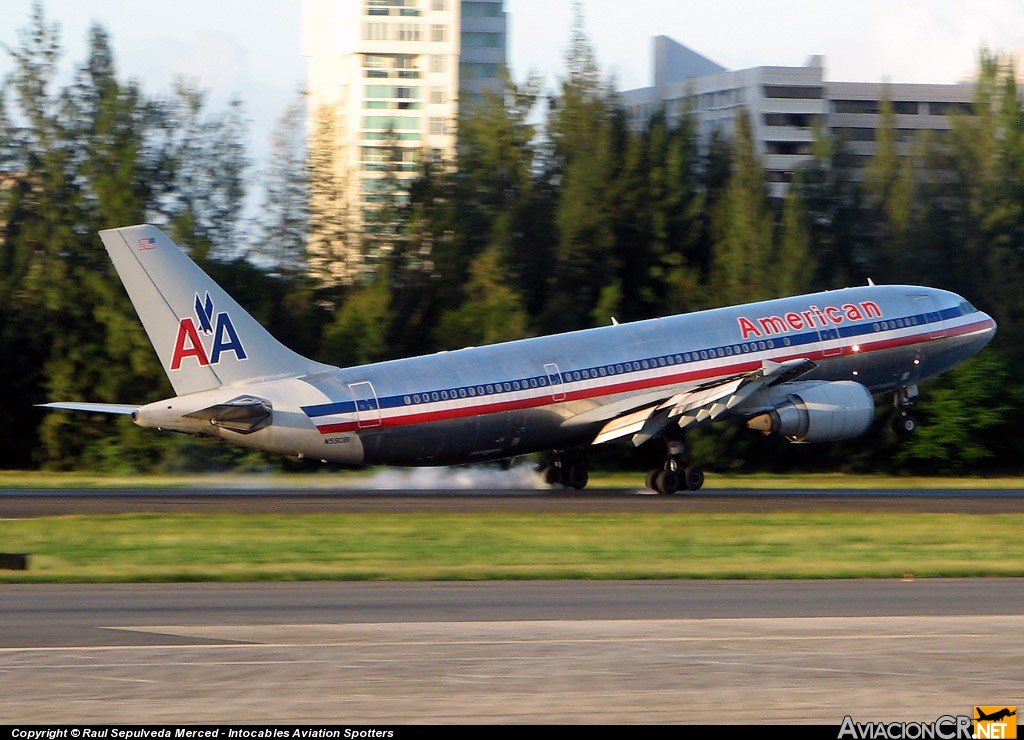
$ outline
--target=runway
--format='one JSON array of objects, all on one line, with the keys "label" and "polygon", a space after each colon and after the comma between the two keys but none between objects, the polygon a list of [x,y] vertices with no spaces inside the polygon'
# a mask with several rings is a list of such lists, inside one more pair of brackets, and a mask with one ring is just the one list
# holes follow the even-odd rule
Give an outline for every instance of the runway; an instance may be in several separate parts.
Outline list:
[{"label": "runway", "polygon": [[[942,715],[970,714],[974,705],[1023,704],[1024,579],[979,579],[791,581],[622,581],[64,585],[0,585],[0,723],[160,722],[389,724],[402,723],[699,723],[704,724],[810,723],[838,725],[847,714],[859,722],[929,722]],[[1024,491],[703,491],[695,495],[663,497],[632,490],[573,493],[539,491],[403,492],[276,490],[166,490],[12,491],[0,492],[0,517],[123,512],[566,511],[677,510],[746,512],[811,509],[982,512],[1021,512]]]},{"label": "runway", "polygon": [[1024,694],[1021,674],[1024,589],[1023,579],[948,579],[919,581],[375,583],[96,585],[0,585],[0,722],[519,723],[839,723],[847,713],[859,721],[930,721],[943,714],[968,714],[975,704],[1017,703]]},{"label": "runway", "polygon": [[759,512],[772,511],[900,511],[950,513],[1024,513],[1024,489],[957,489],[769,490],[709,489],[694,493],[663,496],[639,489],[599,490],[588,491],[534,490],[393,491],[343,490],[325,492],[306,489],[273,488],[254,490],[214,488],[172,488],[162,489],[0,489],[0,519],[77,514],[162,513],[197,513],[227,511],[237,513],[273,513],[462,511],[567,512],[586,513],[620,511]]}]

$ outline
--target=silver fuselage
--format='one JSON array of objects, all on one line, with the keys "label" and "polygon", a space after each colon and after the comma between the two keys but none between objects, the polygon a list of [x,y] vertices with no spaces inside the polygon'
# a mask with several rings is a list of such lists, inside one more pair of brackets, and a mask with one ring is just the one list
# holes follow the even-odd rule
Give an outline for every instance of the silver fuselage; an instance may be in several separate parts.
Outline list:
[{"label": "silver fuselage", "polygon": [[[744,305],[323,372],[189,394],[141,408],[136,420],[143,425],[218,436],[235,443],[275,452],[353,464],[442,465],[491,460],[590,443],[609,418],[714,379],[755,371],[765,360],[812,359],[818,366],[802,380],[855,380],[876,394],[915,384],[949,369],[978,352],[995,333],[995,322],[954,293],[915,286],[865,286]],[[265,399],[273,409],[273,423],[248,435],[216,428],[182,415],[245,393]]]}]

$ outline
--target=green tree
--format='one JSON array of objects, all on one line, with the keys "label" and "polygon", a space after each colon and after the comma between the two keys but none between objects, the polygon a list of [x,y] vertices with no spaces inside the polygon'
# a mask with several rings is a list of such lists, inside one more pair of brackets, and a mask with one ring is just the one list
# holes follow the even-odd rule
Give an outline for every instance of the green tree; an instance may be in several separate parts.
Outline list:
[{"label": "green tree", "polygon": [[828,136],[820,120],[814,127],[813,159],[797,173],[792,186],[798,193],[807,215],[806,223],[813,252],[815,271],[810,284],[813,289],[835,289],[863,283],[871,274],[871,270],[866,264],[866,256],[862,190],[854,172],[853,160],[842,138]]},{"label": "green tree", "polygon": [[545,219],[540,212],[532,167],[534,159],[534,126],[528,121],[539,91],[539,79],[533,75],[520,85],[513,81],[506,71],[502,88],[460,107],[457,158],[454,162],[427,162],[411,191],[412,199],[409,236],[402,253],[397,254],[392,273],[399,289],[394,338],[403,348],[424,350],[414,343],[434,336],[443,346],[462,345],[455,332],[440,327],[439,321],[450,328],[459,322],[453,317],[478,310],[480,298],[470,285],[483,263],[501,265],[503,283],[527,306],[538,304],[549,267],[544,255],[551,253],[546,241],[536,235],[543,232]]},{"label": "green tree", "polygon": [[713,212],[714,253],[712,262],[711,289],[716,305],[725,305],[750,302],[775,297],[773,287],[765,278],[772,270],[774,216],[768,201],[764,171],[754,147],[749,116],[745,112],[737,117],[732,146],[733,169],[727,185]]},{"label": "green tree", "polygon": [[[14,115],[3,123],[4,193],[0,247],[0,349],[6,357],[0,368],[0,466],[24,466],[33,463],[65,468],[77,464],[134,465],[119,454],[125,441],[140,439],[125,421],[102,415],[71,415],[63,412],[41,413],[30,404],[56,399],[143,403],[171,393],[134,311],[97,238],[96,230],[184,213],[175,188],[188,179],[177,175],[190,164],[180,155],[181,136],[166,116],[168,106],[147,102],[136,84],[119,81],[108,35],[99,25],[89,30],[89,54],[70,85],[58,90],[54,82],[61,40],[37,3],[15,49],[7,49],[15,65],[9,88],[4,87],[4,111],[11,103]],[[208,150],[223,153],[226,129],[236,139],[237,129],[212,126],[203,130]],[[225,188],[213,200],[222,200],[220,215],[239,208],[240,189]],[[197,224],[207,217],[222,225],[216,209],[190,209]],[[215,168],[235,156],[229,152],[206,164]],[[142,464],[147,458],[142,454],[132,458]],[[216,228],[206,233],[213,240]]]},{"label": "green tree", "polygon": [[956,176],[957,168],[954,150],[946,139],[942,139],[926,131],[917,142],[920,171],[915,184],[915,195],[910,225],[906,239],[906,281],[948,289],[966,296],[978,296],[977,269],[966,248],[965,226],[967,218],[965,192]]},{"label": "green tree", "polygon": [[246,135],[242,102],[237,99],[230,101],[225,112],[215,113],[208,110],[207,94],[194,83],[178,78],[175,82],[171,97],[153,103],[153,135],[161,147],[160,159],[169,164],[170,186],[154,205],[160,219],[170,224],[171,237],[189,248],[193,256],[201,261],[208,257],[230,259],[241,255],[244,232],[239,223],[244,197],[244,175],[249,163],[244,146]]},{"label": "green tree", "polygon": [[910,228],[914,198],[914,166],[910,151],[902,150],[891,93],[887,85],[881,103],[880,124],[877,129],[876,150],[864,170],[865,189],[868,195],[868,201],[876,226],[873,268],[877,276],[889,281],[905,281],[912,267],[908,264],[908,232]]},{"label": "green tree", "polygon": [[458,259],[447,258],[454,269],[449,274],[462,280],[478,255],[491,248],[497,248],[517,290],[527,292],[541,276],[541,264],[550,253],[535,236],[538,224],[531,217],[537,213],[536,204],[537,195],[533,174],[536,130],[529,118],[539,96],[542,83],[538,75],[530,75],[522,84],[517,84],[506,69],[501,90],[496,93],[485,93],[483,99],[461,107],[458,125],[459,140],[457,164],[451,171],[454,216],[459,234],[456,242],[462,254]]},{"label": "green tree", "polygon": [[703,307],[705,298],[701,292],[707,249],[703,241],[707,229],[705,211],[709,196],[699,180],[700,162],[695,119],[691,108],[685,108],[681,113],[678,124],[673,128],[651,127],[651,142],[650,202],[652,215],[652,239],[649,249],[652,256],[648,279],[656,291],[646,316],[696,310]]},{"label": "green tree", "polygon": [[325,327],[318,357],[322,361],[346,367],[387,359],[389,355],[388,335],[391,322],[391,294],[387,270],[378,272],[373,281],[367,285],[358,287],[348,292],[342,306],[336,310],[333,321]]},{"label": "green tree", "polygon": [[548,296],[544,327],[550,331],[562,331],[587,327],[592,310],[606,285],[614,280],[619,267],[616,257],[614,222],[609,210],[608,191],[616,161],[610,127],[601,130],[592,156],[576,158],[567,169],[564,183],[560,190],[556,218],[558,237],[557,251],[548,284]]},{"label": "green tree", "polygon": [[[42,366],[48,355],[53,323],[42,290],[47,286],[51,258],[47,253],[48,235],[40,218],[28,223],[28,216],[44,205],[54,210],[55,202],[42,185],[63,186],[63,166],[49,176],[47,162],[60,163],[60,155],[52,152],[59,130],[56,124],[56,100],[51,89],[60,53],[59,34],[56,24],[48,23],[38,2],[33,4],[28,27],[19,30],[19,46],[5,49],[15,66],[9,81],[4,82],[4,139],[5,169],[3,179],[4,210],[2,219],[4,226],[0,249],[0,349],[4,357],[0,372],[0,467],[24,467],[32,460],[38,441],[39,414],[29,407],[34,399],[42,400]],[[8,99],[13,105],[14,118],[25,123],[16,126],[6,114]]]},{"label": "green tree", "polygon": [[815,267],[806,215],[798,189],[791,188],[785,200],[782,217],[782,228],[775,260],[770,275],[776,294],[780,296],[794,295],[809,291],[812,285]]},{"label": "green tree", "polygon": [[383,149],[387,152],[387,162],[375,166],[383,168],[375,177],[363,178],[362,186],[367,205],[363,208],[361,243],[363,267],[358,279],[364,283],[371,281],[380,269],[386,269],[388,264],[394,261],[396,254],[407,252],[411,214],[409,191],[412,181],[405,173],[414,167],[416,159],[422,159],[422,151],[411,147],[403,146],[393,130],[387,130]]},{"label": "green tree", "polygon": [[963,194],[963,214],[956,222],[962,224],[958,282],[970,298],[994,315],[1001,326],[994,345],[1006,351],[1013,361],[1024,356],[1024,235],[1024,117],[1013,65],[983,51],[980,60],[980,69],[973,115],[955,117],[952,141],[957,191]]},{"label": "green tree", "polygon": [[671,128],[663,111],[654,115],[645,131],[631,133],[627,137],[620,170],[610,187],[616,255],[613,263],[619,266],[618,281],[603,287],[596,314],[601,324],[608,320],[609,310],[625,321],[701,308],[704,297],[701,290],[701,243],[704,227],[705,194],[698,178],[699,160],[692,118],[685,110],[678,125]]},{"label": "green tree", "polygon": [[549,99],[546,131],[549,149],[546,165],[548,178],[564,175],[568,165],[578,158],[591,157],[599,132],[607,125],[610,112],[608,107],[609,89],[602,80],[592,45],[586,33],[582,2],[574,0],[570,43],[566,56],[566,77],[561,80],[558,96]]},{"label": "green tree", "polygon": [[[108,37],[100,27],[91,28],[89,57],[70,88],[58,94],[50,89],[60,40],[37,6],[19,48],[13,52],[19,105],[27,124],[19,133],[23,169],[16,177],[7,211],[7,236],[2,247],[11,269],[6,279],[10,300],[5,323],[6,340],[21,347],[12,369],[19,377],[15,386],[27,392],[17,401],[48,398],[91,398],[107,402],[140,395],[144,386],[134,371],[155,371],[156,363],[139,325],[127,319],[133,312],[96,241],[95,230],[115,224],[142,221],[150,192],[139,164],[142,147],[142,106],[136,88],[116,82]],[[67,466],[90,447],[109,443],[119,435],[114,421],[104,417],[88,418],[73,427],[66,413],[46,414],[39,426],[41,460]],[[120,372],[110,372],[111,366],[123,366]]]},{"label": "green tree", "polygon": [[443,313],[436,332],[437,342],[441,347],[452,348],[489,344],[528,337],[528,318],[523,308],[523,301],[507,279],[508,270],[497,247],[491,247],[476,257],[471,265],[469,278],[466,288],[468,298],[460,307]]},{"label": "green tree", "polygon": [[306,106],[303,98],[297,97],[286,109],[278,121],[273,132],[270,158],[263,181],[264,195],[257,231],[251,249],[253,255],[284,275],[295,276],[305,272],[307,265],[306,244],[309,226],[309,208],[310,200],[305,133]]},{"label": "green tree", "polygon": [[921,406],[924,419],[917,432],[899,447],[896,457],[898,463],[935,472],[962,472],[976,469],[982,464],[993,461],[1015,466],[1020,462],[1016,440],[1024,397],[1019,384],[1014,384],[1009,363],[996,351],[988,349],[925,386]]},{"label": "green tree", "polygon": [[567,57],[568,74],[561,84],[559,97],[551,102],[547,131],[551,146],[545,161],[545,180],[557,186],[557,202],[554,220],[557,231],[557,245],[547,283],[548,294],[542,323],[546,331],[561,331],[586,327],[605,287],[616,281],[620,266],[617,261],[613,185],[619,170],[625,134],[624,123],[615,106],[611,89],[601,81],[591,44],[585,33],[581,4],[574,4],[574,19],[571,42]]},{"label": "green tree", "polygon": [[363,258],[359,236],[348,193],[348,174],[339,158],[338,149],[337,114],[331,106],[321,106],[316,113],[310,140],[308,158],[309,204],[308,273],[320,288],[353,284],[363,268]]}]

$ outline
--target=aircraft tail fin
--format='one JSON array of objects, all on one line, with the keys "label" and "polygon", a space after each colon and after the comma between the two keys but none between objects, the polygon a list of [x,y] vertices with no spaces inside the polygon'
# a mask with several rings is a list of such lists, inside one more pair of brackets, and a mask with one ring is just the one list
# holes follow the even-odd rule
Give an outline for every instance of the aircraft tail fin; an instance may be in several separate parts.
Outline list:
[{"label": "aircraft tail fin", "polygon": [[99,231],[100,235],[176,394],[181,395],[231,385],[281,377],[293,377],[330,369],[290,350],[275,339],[157,227],[149,224]]}]

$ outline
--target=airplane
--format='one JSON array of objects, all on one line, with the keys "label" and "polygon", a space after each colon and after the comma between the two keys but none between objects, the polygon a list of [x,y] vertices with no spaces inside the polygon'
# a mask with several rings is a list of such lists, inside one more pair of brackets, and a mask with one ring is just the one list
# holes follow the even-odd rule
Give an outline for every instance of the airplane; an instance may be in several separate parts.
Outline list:
[{"label": "airplane", "polygon": [[996,321],[953,292],[911,285],[869,285],[545,336],[345,368],[326,365],[299,355],[278,342],[156,226],[143,224],[98,232],[159,357],[176,396],[145,405],[69,402],[40,404],[49,408],[129,415],[141,427],[204,435],[269,452],[354,465],[439,466],[505,460],[534,453],[549,453],[551,462],[542,470],[547,483],[581,490],[589,480],[585,463],[565,455],[565,450],[628,438],[637,446],[657,437],[666,443],[665,463],[647,473],[647,487],[662,494],[699,490],[705,479],[700,467],[685,462],[685,433],[694,427],[726,419],[745,420],[750,428],[798,443],[830,442],[861,436],[875,417],[875,394],[893,393],[895,431],[909,435],[918,425],[910,411],[920,383],[967,360],[993,339]]},{"label": "airplane", "polygon": [[1011,711],[1008,707],[1002,708],[990,715],[983,712],[980,707],[976,707],[975,710],[978,715],[975,719],[978,721],[989,721],[996,722],[1016,715],[1017,714],[1016,710]]}]

